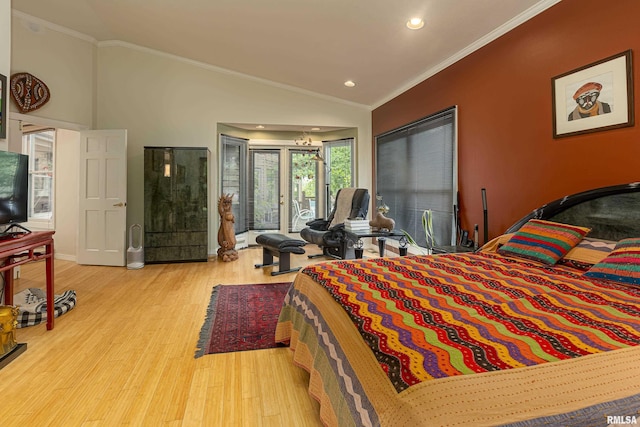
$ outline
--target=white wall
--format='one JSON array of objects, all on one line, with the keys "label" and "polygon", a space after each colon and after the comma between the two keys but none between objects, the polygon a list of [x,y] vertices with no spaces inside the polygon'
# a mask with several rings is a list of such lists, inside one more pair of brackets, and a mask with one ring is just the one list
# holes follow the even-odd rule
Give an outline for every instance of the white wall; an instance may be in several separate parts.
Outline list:
[{"label": "white wall", "polygon": [[47,27],[45,23],[39,20],[29,19],[26,15],[14,13],[12,33],[12,52],[11,73],[28,72],[43,81],[50,90],[50,100],[39,109],[28,114],[34,116],[73,123],[90,128],[94,125],[93,118],[94,107],[95,43],[89,38],[73,32],[61,32]]},{"label": "white wall", "polygon": [[[77,221],[78,213],[78,171],[79,141],[77,132],[67,132],[66,130],[92,129],[94,125],[95,73],[96,46],[95,41],[88,37],[59,27],[53,26],[45,22],[14,11],[12,17],[11,46],[11,73],[22,72],[29,72],[43,81],[49,89],[51,97],[47,104],[35,111],[20,115],[14,108],[11,114],[11,123],[28,122],[39,125],[55,127],[63,130],[58,133],[55,157],[56,163],[55,245],[56,257],[74,260],[76,255],[77,237],[76,224],[69,221]],[[11,136],[11,147],[21,147],[21,133],[15,129]]]},{"label": "white wall", "polygon": [[75,261],[77,246],[77,225],[79,220],[78,189],[78,178],[79,170],[78,166],[80,147],[80,132],[62,129],[57,129],[56,137],[55,157],[56,161],[55,194],[55,247],[56,257]]},{"label": "white wall", "polygon": [[[359,160],[368,159],[366,166],[371,164],[370,110],[365,108],[285,89],[235,75],[221,72],[146,50],[119,44],[111,44],[98,49],[97,114],[99,128],[122,128],[128,130],[128,224],[143,223],[143,146],[181,146],[208,147],[212,152],[210,171],[213,188],[209,191],[213,207],[218,197],[217,154],[217,123],[230,123],[288,124],[353,127],[358,129]],[[218,213],[211,209],[210,254],[217,241]],[[368,167],[359,169],[358,185],[370,187],[371,172]]]},{"label": "white wall", "polygon": [[[24,71],[34,74],[47,84],[51,92],[51,101],[29,116],[71,123],[78,127],[89,127],[97,129],[128,129],[128,206],[127,225],[143,222],[143,146],[185,146],[208,147],[213,155],[209,171],[212,178],[210,198],[213,207],[218,197],[217,162],[217,127],[219,123],[258,123],[349,127],[357,129],[358,185],[371,188],[371,112],[366,107],[292,90],[157,52],[118,42],[96,44],[86,37],[37,21],[44,26],[44,32],[34,32],[24,25],[25,15],[14,12],[12,40],[13,54],[11,68],[13,72]],[[77,165],[57,166],[58,180],[70,186],[74,179],[77,185]],[[211,208],[210,253],[214,253],[217,240],[218,213]],[[65,239],[70,230],[56,230],[56,240]]]},{"label": "white wall", "polygon": [[[7,85],[10,76],[11,64],[11,0],[0,0],[0,74],[1,74],[7,77]],[[7,151],[7,139],[0,139],[0,150]],[[5,90],[7,88],[3,88],[2,97],[6,97],[7,110],[10,108],[8,94]],[[8,115],[6,110],[2,112],[4,122],[8,125]],[[9,134],[10,128],[7,131],[7,137]]]}]

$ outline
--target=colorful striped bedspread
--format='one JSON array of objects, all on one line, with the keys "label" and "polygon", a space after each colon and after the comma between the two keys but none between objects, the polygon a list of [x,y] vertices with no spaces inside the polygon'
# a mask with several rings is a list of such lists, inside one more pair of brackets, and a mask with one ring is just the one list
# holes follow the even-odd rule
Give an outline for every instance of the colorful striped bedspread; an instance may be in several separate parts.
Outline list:
[{"label": "colorful striped bedspread", "polygon": [[398,392],[423,381],[458,375],[516,368],[561,360],[640,344],[640,288],[625,287],[582,279],[579,272],[568,268],[550,268],[489,254],[429,257],[381,258],[368,262],[346,262],[326,263],[308,267],[305,272],[330,292],[334,299],[344,307]]},{"label": "colorful striped bedspread", "polygon": [[[433,256],[415,256],[321,263],[305,268],[300,276],[307,276],[327,291],[332,299],[340,304],[370,350],[378,365],[401,400],[412,394],[403,396],[418,385],[422,393],[439,379],[504,371],[517,371],[541,365],[638,346],[640,342],[640,288],[624,286],[583,278],[581,271],[564,266],[551,267],[494,254],[480,253]],[[349,380],[368,382],[356,369]],[[526,419],[529,415],[524,412],[512,419]],[[280,338],[292,335],[281,330]],[[364,389],[363,407],[368,403]],[[283,324],[289,320],[286,315],[280,319]],[[634,394],[640,393],[638,383]],[[313,307],[313,301],[304,304]]]}]

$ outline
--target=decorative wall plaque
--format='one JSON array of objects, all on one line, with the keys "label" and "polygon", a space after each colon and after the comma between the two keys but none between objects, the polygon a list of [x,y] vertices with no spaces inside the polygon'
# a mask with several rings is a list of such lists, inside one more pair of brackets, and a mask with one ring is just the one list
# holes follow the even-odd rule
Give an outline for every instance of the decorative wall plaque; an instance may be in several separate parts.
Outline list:
[{"label": "decorative wall plaque", "polygon": [[50,98],[50,93],[46,84],[36,77],[28,73],[17,73],[11,76],[10,89],[11,96],[21,113],[27,113],[36,110],[46,104]]}]

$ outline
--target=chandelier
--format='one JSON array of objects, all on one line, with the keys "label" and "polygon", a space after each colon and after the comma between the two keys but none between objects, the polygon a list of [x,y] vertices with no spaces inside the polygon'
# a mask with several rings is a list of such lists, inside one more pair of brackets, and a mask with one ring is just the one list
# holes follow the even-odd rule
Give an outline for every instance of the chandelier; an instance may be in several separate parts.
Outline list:
[{"label": "chandelier", "polygon": [[298,138],[294,139],[295,144],[298,145],[302,145],[304,146],[311,145],[313,141],[312,142],[311,136],[304,131],[303,131],[301,135]]}]

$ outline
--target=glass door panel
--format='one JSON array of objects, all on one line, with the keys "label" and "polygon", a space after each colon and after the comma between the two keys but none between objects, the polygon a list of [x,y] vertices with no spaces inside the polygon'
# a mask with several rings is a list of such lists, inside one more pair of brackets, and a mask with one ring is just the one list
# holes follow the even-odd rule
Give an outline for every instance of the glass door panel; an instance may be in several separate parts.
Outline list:
[{"label": "glass door panel", "polygon": [[280,217],[281,213],[280,208],[281,191],[280,180],[280,150],[260,150],[252,149],[250,152],[250,170],[252,170],[252,177],[251,190],[252,196],[249,201],[251,212],[250,228],[253,230],[280,230]]},{"label": "glass door panel", "polygon": [[296,233],[306,226],[306,222],[317,217],[317,203],[319,162],[312,159],[315,151],[295,149],[289,149],[289,163],[288,167],[289,171],[288,212],[288,233]]}]

